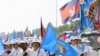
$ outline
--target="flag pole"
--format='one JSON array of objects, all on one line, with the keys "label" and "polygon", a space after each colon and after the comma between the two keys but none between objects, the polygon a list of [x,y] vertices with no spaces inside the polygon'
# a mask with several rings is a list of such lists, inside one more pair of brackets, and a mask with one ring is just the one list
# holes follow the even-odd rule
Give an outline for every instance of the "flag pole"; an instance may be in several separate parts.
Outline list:
[{"label": "flag pole", "polygon": [[56,2],[55,6],[56,4],[56,16],[55,14],[56,18],[56,27],[58,27],[58,21],[57,17],[58,19],[57,14],[58,16],[57,11],[57,7],[58,9],[57,4],[57,0],[54,2]]},{"label": "flag pole", "polygon": [[[80,14],[80,27],[81,27],[81,23],[82,19],[81,16],[82,18],[81,12],[81,8],[82,10],[81,6],[84,2],[84,0],[79,0],[79,4]],[[81,28],[80,28],[80,32],[79,36],[81,36],[82,35],[84,31],[81,31]]]},{"label": "flag pole", "polygon": [[[83,1],[81,0],[79,0],[79,5],[80,15],[79,19],[80,17],[80,23],[79,21],[80,25],[79,29],[81,30],[80,26],[81,28],[81,3],[83,3]],[[81,31],[79,35],[80,37],[81,35]]]}]

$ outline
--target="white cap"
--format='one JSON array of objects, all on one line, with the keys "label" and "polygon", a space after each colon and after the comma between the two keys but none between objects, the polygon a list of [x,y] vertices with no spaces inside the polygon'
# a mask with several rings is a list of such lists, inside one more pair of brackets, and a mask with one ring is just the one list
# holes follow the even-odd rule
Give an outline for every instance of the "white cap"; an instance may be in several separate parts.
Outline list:
[{"label": "white cap", "polygon": [[81,38],[79,37],[76,38],[79,40],[81,40]]},{"label": "white cap", "polygon": [[20,40],[20,43],[26,43],[28,42],[24,40]]},{"label": "white cap", "polygon": [[69,39],[74,40],[78,39],[81,40],[81,38],[76,36],[73,36]]},{"label": "white cap", "polygon": [[74,40],[74,36],[72,36],[71,35],[70,40]]},{"label": "white cap", "polygon": [[34,39],[33,38],[32,43],[35,42],[41,43],[41,40],[39,39]]},{"label": "white cap", "polygon": [[10,43],[13,44],[14,44],[14,40],[11,40]]},{"label": "white cap", "polygon": [[27,39],[21,39],[20,38],[19,43],[29,43],[25,40]]},{"label": "white cap", "polygon": [[12,39],[11,44],[20,44],[20,41],[16,39],[14,40],[13,41]]},{"label": "white cap", "polygon": [[82,42],[91,42],[86,38],[82,38]]}]

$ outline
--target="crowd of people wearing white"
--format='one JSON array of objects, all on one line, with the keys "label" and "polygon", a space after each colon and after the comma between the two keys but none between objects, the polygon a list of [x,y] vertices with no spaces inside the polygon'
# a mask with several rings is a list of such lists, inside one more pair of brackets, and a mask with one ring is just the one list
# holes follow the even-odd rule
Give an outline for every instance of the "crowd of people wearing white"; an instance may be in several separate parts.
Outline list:
[{"label": "crowd of people wearing white", "polygon": [[[35,39],[30,43],[30,44],[26,42],[28,41],[22,40],[14,40],[10,42],[8,41],[9,42],[4,42],[4,46],[5,50],[1,55],[2,56],[38,56],[36,55],[41,56],[48,56],[48,52],[44,51],[46,50],[40,49],[40,47],[41,41],[39,39]],[[91,46],[89,46],[89,42],[91,42],[86,38],[82,38],[82,39],[78,37],[74,36],[69,39],[66,39],[65,42],[70,44],[76,51],[78,54],[78,56],[93,56],[93,50]],[[58,55],[53,55],[56,56],[60,56]]]},{"label": "crowd of people wearing white", "polygon": [[40,49],[40,40],[36,39],[34,40],[33,40],[31,44],[27,43],[26,41],[22,40],[18,41],[20,40],[12,40],[14,41],[4,43],[5,49],[5,51],[0,55],[3,56],[37,56],[37,55],[39,51],[39,56],[47,56],[46,50],[45,52],[43,49]]},{"label": "crowd of people wearing white", "polygon": [[72,47],[78,52],[78,56],[93,56],[93,48],[89,45],[90,41],[89,42],[88,38],[82,38],[75,36],[71,37],[70,39],[64,40],[68,43],[71,44]]}]

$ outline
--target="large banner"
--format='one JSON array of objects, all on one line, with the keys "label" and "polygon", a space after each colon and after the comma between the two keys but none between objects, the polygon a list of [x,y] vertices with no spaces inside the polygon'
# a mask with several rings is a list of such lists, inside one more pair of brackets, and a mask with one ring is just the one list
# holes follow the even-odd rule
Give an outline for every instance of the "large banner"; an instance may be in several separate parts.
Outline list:
[{"label": "large banner", "polygon": [[33,40],[37,38],[31,37],[25,37],[25,39],[28,43],[32,43]]}]

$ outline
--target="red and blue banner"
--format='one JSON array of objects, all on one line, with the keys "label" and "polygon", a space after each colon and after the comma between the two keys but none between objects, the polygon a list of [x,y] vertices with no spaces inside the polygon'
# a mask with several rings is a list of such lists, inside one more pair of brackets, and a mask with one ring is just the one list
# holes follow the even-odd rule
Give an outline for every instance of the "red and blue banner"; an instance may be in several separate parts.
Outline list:
[{"label": "red and blue banner", "polygon": [[62,7],[60,9],[61,16],[62,18],[62,22],[65,23],[68,21],[72,21],[72,19],[78,18],[80,14],[79,13],[80,11],[79,6],[80,8],[79,0],[73,0],[67,3]]}]

